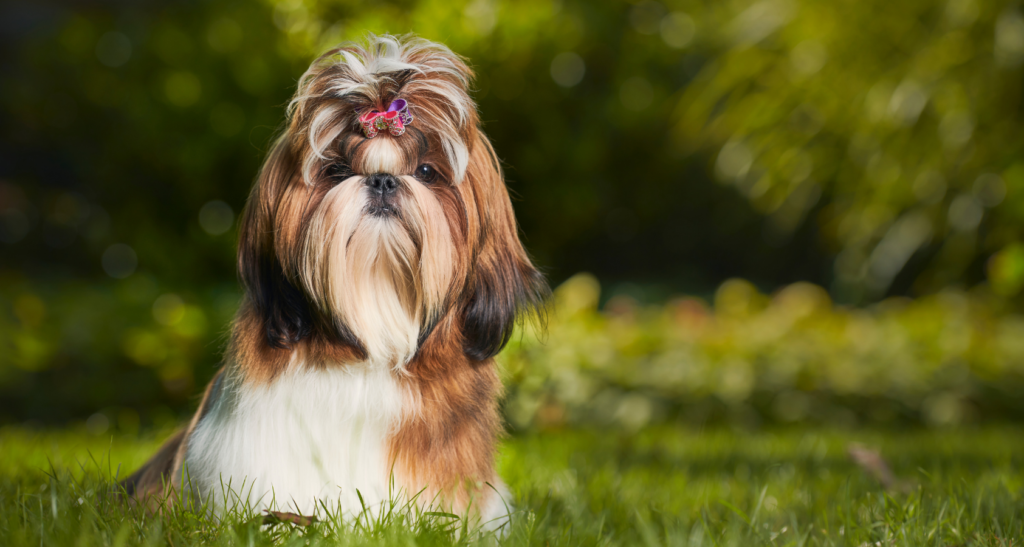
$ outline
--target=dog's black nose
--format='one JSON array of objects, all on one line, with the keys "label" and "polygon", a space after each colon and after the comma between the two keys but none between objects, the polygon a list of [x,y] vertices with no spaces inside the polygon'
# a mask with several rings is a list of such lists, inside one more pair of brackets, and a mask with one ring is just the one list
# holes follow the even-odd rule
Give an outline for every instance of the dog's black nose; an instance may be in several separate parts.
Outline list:
[{"label": "dog's black nose", "polygon": [[399,185],[398,179],[392,175],[384,173],[378,173],[367,176],[363,182],[370,188],[373,193],[382,196],[387,196],[396,192]]}]

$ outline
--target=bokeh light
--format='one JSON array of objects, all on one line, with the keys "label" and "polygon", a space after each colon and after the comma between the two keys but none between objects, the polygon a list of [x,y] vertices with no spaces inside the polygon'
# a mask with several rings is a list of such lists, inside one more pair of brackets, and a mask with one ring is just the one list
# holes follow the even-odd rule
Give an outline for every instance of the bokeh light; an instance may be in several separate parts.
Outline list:
[{"label": "bokeh light", "polygon": [[115,68],[122,66],[130,60],[132,53],[132,45],[129,39],[123,33],[112,31],[102,35],[97,42],[96,49],[96,55],[100,63],[108,67]]},{"label": "bokeh light", "polygon": [[104,271],[111,277],[118,279],[123,279],[129,277],[135,270],[138,264],[138,259],[134,250],[129,245],[118,243],[110,246],[103,252],[102,259],[102,266]]},{"label": "bokeh light", "polygon": [[220,235],[230,230],[233,225],[234,219],[234,215],[230,206],[225,202],[218,200],[213,200],[203,205],[199,212],[198,220],[200,225],[205,232],[211,235]]},{"label": "bokeh light", "polygon": [[550,72],[552,77],[557,84],[563,87],[572,87],[580,83],[585,74],[585,63],[580,56],[572,52],[562,52],[552,59]]}]

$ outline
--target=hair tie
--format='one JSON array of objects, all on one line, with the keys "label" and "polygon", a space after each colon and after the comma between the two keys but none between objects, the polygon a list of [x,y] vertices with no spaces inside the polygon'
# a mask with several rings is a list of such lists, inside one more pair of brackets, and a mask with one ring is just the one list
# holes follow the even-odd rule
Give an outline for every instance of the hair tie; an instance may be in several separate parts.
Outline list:
[{"label": "hair tie", "polygon": [[402,99],[395,99],[384,112],[374,110],[364,113],[359,120],[362,126],[364,134],[367,138],[372,138],[385,129],[392,135],[397,137],[405,133],[405,126],[413,123],[413,118],[408,109],[408,102]]}]

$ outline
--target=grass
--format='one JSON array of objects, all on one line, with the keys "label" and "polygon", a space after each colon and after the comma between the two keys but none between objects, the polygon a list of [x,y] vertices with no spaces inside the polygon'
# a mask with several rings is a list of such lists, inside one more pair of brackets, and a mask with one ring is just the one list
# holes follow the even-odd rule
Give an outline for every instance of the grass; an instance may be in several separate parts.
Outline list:
[{"label": "grass", "polygon": [[[306,528],[285,523],[265,526],[257,515],[238,514],[220,523],[180,510],[157,518],[125,511],[104,494],[119,461],[122,475],[142,462],[159,443],[159,435],[99,437],[75,429],[38,432],[16,427],[0,430],[0,545],[325,545],[438,545],[475,543],[521,545],[849,545],[1020,546],[1024,537],[1024,429],[1007,426],[979,429],[889,431],[877,430],[781,429],[763,431],[703,430],[664,426],[631,433],[586,430],[558,430],[513,436],[504,442],[499,462],[502,474],[517,497],[516,513],[507,537],[499,539],[464,532],[459,520],[438,514],[411,521],[402,510],[378,521],[343,522],[329,518]],[[881,453],[899,480],[889,492],[847,456],[850,443],[860,443]]]}]

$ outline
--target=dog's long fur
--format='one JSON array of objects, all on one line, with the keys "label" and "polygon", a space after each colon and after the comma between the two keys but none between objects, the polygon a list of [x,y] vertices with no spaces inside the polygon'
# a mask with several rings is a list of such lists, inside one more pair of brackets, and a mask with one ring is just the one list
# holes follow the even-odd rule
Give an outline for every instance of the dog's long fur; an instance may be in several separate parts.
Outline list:
[{"label": "dog's long fur", "polygon": [[[485,483],[502,488],[493,467],[495,445],[502,428],[496,405],[501,389],[493,358],[508,341],[517,318],[539,308],[548,288],[520,243],[513,211],[496,154],[480,128],[475,106],[467,91],[473,75],[462,59],[443,46],[411,37],[370,36],[364,44],[346,44],[319,57],[302,77],[288,109],[288,125],[271,150],[251,194],[241,222],[238,264],[246,295],[233,325],[224,367],[211,382],[191,423],[124,483],[135,500],[150,500],[183,493],[222,507],[237,500],[226,496],[222,484],[259,508],[289,508],[309,513],[322,501],[347,511],[359,510],[356,489],[370,506],[398,493],[424,492],[419,497],[461,512],[472,504],[483,518],[500,514],[504,504]],[[414,121],[398,138],[384,132],[369,140],[361,132],[357,117],[369,109],[383,110],[398,97],[408,101]],[[393,197],[377,197],[367,184],[373,174],[393,176],[398,188]],[[436,178],[414,178],[424,164],[433,168]]]}]

